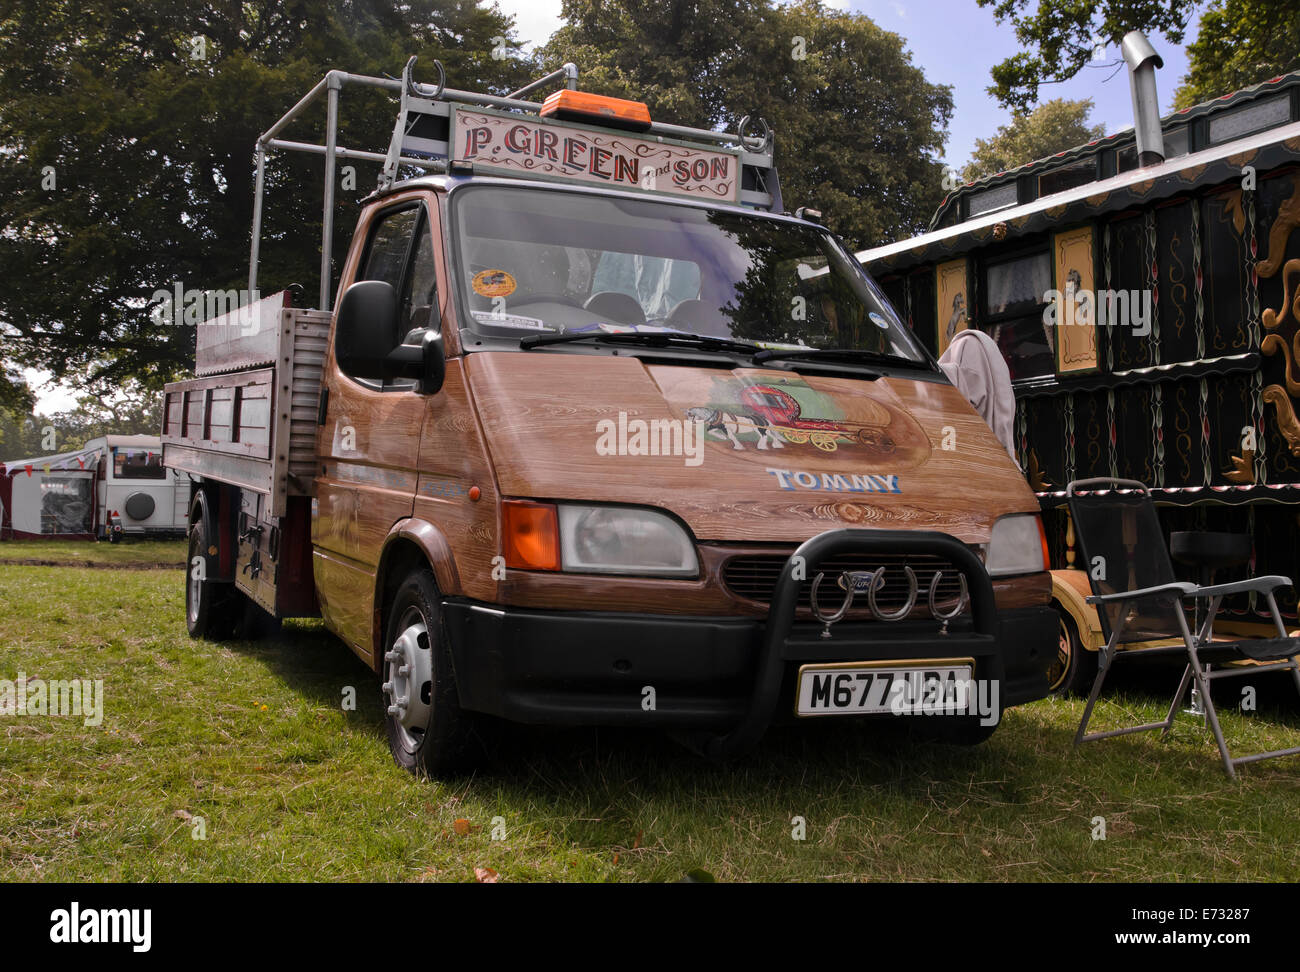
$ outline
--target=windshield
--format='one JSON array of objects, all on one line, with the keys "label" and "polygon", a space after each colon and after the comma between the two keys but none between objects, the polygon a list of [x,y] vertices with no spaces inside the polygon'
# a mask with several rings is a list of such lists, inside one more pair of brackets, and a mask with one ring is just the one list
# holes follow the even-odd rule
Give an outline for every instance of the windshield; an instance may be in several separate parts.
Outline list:
[{"label": "windshield", "polygon": [[777,348],[855,349],[922,363],[926,356],[862,268],[823,229],[757,215],[674,205],[652,200],[604,197],[573,192],[477,185],[453,194],[462,293],[471,317],[461,325],[470,333],[467,347],[484,338],[519,339],[522,335],[585,332],[680,332],[756,343]]}]

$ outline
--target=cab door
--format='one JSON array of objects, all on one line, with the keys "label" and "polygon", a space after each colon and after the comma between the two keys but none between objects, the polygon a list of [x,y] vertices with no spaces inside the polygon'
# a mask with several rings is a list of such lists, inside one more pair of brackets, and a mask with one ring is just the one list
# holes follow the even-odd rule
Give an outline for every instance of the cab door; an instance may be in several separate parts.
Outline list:
[{"label": "cab door", "polygon": [[[325,403],[316,447],[320,458],[312,525],[314,579],[325,623],[365,660],[374,665],[373,648],[377,641],[374,589],[380,549],[393,524],[411,515],[417,480],[417,456],[426,405],[414,381],[404,379],[370,380],[348,375],[338,365],[333,346],[334,332],[322,382]],[[382,280],[391,284],[399,294],[401,321],[399,333],[435,322],[439,314],[436,276],[437,209],[429,192],[413,192],[389,198],[364,213],[356,237],[365,243],[353,247],[338,293],[356,281]]]}]

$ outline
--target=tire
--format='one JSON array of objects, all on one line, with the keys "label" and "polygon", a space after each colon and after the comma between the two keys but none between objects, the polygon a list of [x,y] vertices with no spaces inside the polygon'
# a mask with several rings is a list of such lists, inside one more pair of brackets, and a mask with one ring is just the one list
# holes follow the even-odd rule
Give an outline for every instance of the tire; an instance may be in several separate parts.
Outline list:
[{"label": "tire", "polygon": [[[213,580],[217,570],[216,538],[212,535],[212,521],[208,509],[208,502],[201,493],[194,502],[186,565],[186,627],[191,638],[219,641],[229,639],[233,634],[237,619],[236,591],[232,583]],[[201,558],[200,564],[195,563],[196,558]]]},{"label": "tire", "polygon": [[1098,653],[1084,648],[1075,623],[1069,614],[1058,605],[1059,638],[1057,660],[1048,671],[1048,677],[1050,694],[1057,697],[1087,696],[1097,673]]},{"label": "tire", "polygon": [[397,763],[416,775],[434,777],[449,775],[470,768],[478,752],[471,717],[460,708],[447,633],[441,617],[440,602],[433,574],[427,569],[418,569],[409,574],[394,594],[386,613],[381,698],[390,750]]}]

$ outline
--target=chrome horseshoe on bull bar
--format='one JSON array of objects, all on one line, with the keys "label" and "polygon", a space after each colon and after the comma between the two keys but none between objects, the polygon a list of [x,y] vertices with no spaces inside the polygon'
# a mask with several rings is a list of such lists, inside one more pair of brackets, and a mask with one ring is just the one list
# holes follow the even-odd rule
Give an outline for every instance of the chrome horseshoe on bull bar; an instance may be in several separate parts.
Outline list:
[{"label": "chrome horseshoe on bull bar", "polygon": [[850,608],[854,598],[854,591],[851,584],[846,589],[845,599],[839,609],[833,615],[827,615],[823,612],[818,599],[818,592],[820,585],[824,578],[824,573],[819,572],[814,579],[810,595],[810,604],[813,614],[824,625],[820,638],[827,639],[831,637],[830,631],[831,625],[842,619]]},{"label": "chrome horseshoe on bull bar", "polygon": [[915,606],[919,592],[918,582],[915,574],[910,566],[905,566],[904,570],[908,580],[909,592],[906,602],[898,611],[891,613],[884,612],[878,608],[876,601],[876,592],[884,587],[884,577],[886,569],[882,567],[876,573],[875,580],[868,590],[868,602],[873,615],[878,619],[884,621],[898,621],[908,616]]},{"label": "chrome horseshoe on bull bar", "polygon": [[932,617],[942,622],[939,634],[948,635],[948,623],[960,614],[964,609],[968,601],[968,589],[966,580],[964,575],[959,573],[960,593],[955,607],[947,613],[940,612],[936,602],[937,588],[943,573],[941,570],[935,572],[929,585],[928,606]]}]

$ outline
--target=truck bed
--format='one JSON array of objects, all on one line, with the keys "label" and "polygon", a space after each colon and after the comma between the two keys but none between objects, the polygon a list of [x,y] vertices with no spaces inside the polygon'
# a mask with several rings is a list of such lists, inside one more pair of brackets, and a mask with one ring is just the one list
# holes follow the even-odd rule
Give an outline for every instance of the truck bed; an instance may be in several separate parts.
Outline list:
[{"label": "truck bed", "polygon": [[316,468],[316,431],[321,379],[331,315],[320,311],[288,307],[286,294],[277,294],[245,309],[200,325],[196,372],[204,376],[165,385],[162,434],[164,465],[193,475],[238,486],[266,496],[265,514],[276,517],[284,516],[290,496],[310,496]]}]

